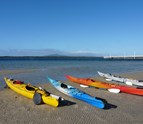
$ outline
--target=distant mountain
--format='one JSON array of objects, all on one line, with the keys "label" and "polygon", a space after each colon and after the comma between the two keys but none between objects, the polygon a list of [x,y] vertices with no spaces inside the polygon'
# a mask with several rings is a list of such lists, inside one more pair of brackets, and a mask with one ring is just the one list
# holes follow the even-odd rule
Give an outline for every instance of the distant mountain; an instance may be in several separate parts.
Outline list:
[{"label": "distant mountain", "polygon": [[90,57],[95,56],[95,57],[98,56],[102,56],[102,54],[98,53],[97,53],[94,51],[81,51],[83,50],[75,51],[64,51],[52,49],[11,49],[7,50],[0,50],[0,56],[92,56]]},{"label": "distant mountain", "polygon": [[64,55],[56,54],[51,54],[49,55],[46,56],[62,56]]},{"label": "distant mountain", "polygon": [[103,60],[103,57],[94,57],[80,56],[67,56],[57,55],[59,56],[55,55],[57,56],[53,55],[49,55],[47,56],[0,56],[0,60]]}]

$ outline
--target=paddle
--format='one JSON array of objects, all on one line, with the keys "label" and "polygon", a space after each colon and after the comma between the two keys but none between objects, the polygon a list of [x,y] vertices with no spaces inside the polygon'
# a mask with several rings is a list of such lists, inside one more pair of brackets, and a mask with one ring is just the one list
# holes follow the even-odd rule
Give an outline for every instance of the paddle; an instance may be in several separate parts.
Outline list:
[{"label": "paddle", "polygon": [[81,84],[80,87],[86,88],[90,86],[84,85]]},{"label": "paddle", "polygon": [[112,81],[112,79],[104,79],[107,81]]},{"label": "paddle", "polygon": [[[50,96],[55,98],[58,99],[64,100],[65,99],[61,97],[50,93]],[[41,90],[43,90],[49,93],[47,90],[40,87],[37,87]]]},{"label": "paddle", "polygon": [[[107,90],[110,92],[113,93],[119,93],[121,91],[118,89],[111,88]],[[79,86],[85,88],[90,87],[86,85],[81,85]]]},{"label": "paddle", "polygon": [[120,93],[120,89],[117,89],[111,88],[107,90],[110,92],[113,93]]},{"label": "paddle", "polygon": [[133,84],[131,82],[127,81],[125,81],[125,84],[132,86]]},{"label": "paddle", "polygon": [[[120,90],[119,89],[111,88],[106,90],[110,91],[108,92],[115,93],[120,93]],[[79,86],[85,88],[90,87],[86,85],[81,85]]]}]

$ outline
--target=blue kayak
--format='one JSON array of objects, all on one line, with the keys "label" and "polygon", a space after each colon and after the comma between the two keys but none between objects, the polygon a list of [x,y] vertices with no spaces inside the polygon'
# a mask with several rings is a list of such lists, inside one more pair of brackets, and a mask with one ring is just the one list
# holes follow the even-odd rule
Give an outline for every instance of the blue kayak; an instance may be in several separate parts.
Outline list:
[{"label": "blue kayak", "polygon": [[104,108],[105,106],[104,102],[100,100],[96,99],[96,98],[89,95],[82,91],[81,91],[78,89],[66,84],[59,82],[61,81],[54,80],[50,78],[48,78],[48,79],[53,86],[58,90],[67,95],[72,97],[83,101],[94,106],[98,108]]}]

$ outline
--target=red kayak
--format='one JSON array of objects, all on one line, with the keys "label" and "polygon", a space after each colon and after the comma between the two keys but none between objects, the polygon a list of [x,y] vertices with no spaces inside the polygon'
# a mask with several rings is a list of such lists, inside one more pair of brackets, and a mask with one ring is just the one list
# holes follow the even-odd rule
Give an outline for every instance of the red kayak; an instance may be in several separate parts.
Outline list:
[{"label": "red kayak", "polygon": [[95,87],[98,88],[105,89],[111,92],[117,93],[122,92],[130,94],[139,95],[143,95],[143,88],[139,88],[127,86],[117,84],[113,84],[104,82],[102,82],[95,80],[87,78],[78,78],[67,75],[66,74],[66,78],[73,82],[84,85],[89,86]]}]

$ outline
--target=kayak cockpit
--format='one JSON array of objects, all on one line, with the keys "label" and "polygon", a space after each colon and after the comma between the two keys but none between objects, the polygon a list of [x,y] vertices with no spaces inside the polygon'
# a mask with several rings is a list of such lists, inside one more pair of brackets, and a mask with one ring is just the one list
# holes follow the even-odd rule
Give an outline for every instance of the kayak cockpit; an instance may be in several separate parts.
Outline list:
[{"label": "kayak cockpit", "polygon": [[30,86],[26,85],[25,88],[30,91],[35,91],[35,88],[34,88]]},{"label": "kayak cockpit", "polygon": [[64,88],[68,88],[68,86],[66,84],[62,83],[61,82],[61,87]]}]

